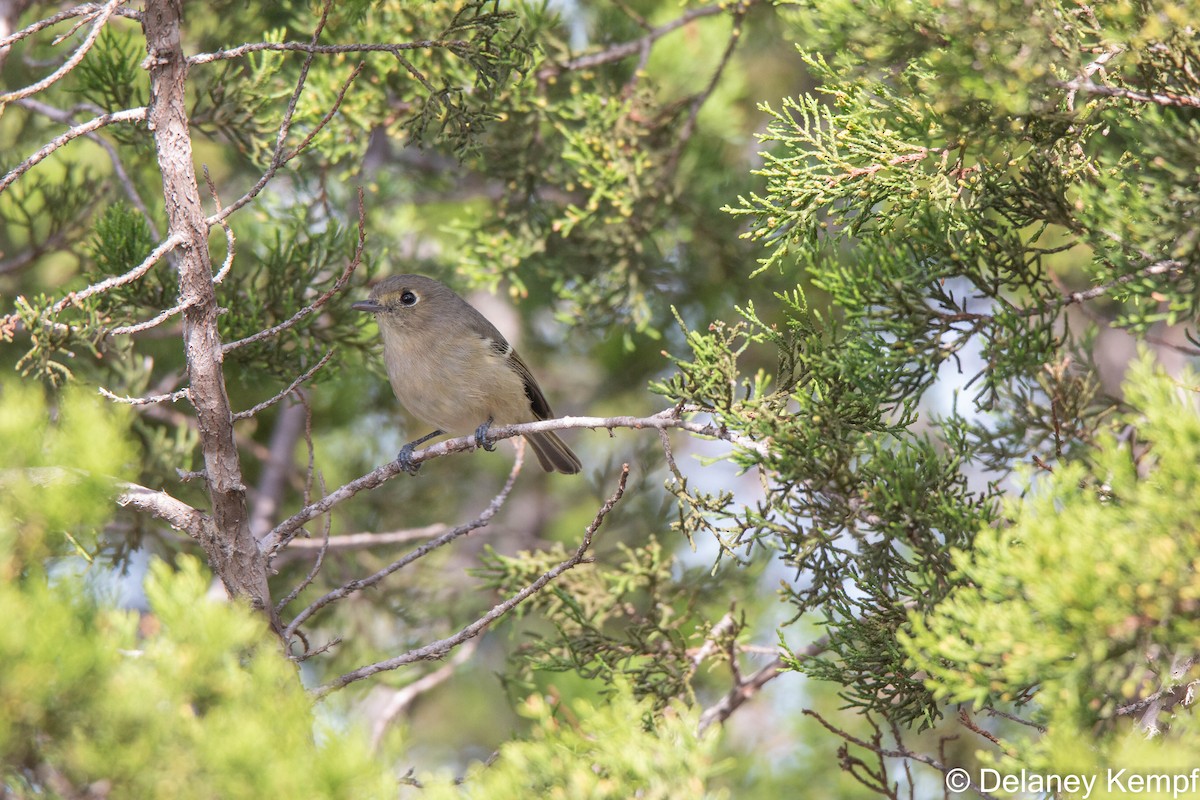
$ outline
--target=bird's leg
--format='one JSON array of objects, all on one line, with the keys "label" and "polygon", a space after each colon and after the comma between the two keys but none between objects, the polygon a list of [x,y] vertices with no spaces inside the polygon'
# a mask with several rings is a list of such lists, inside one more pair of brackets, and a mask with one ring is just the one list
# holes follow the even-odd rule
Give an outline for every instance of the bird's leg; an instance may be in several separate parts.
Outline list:
[{"label": "bird's leg", "polygon": [[420,438],[404,445],[398,454],[396,459],[399,463],[403,471],[411,475],[415,475],[420,468],[420,464],[413,464],[412,459],[413,453],[416,447],[443,433],[440,429]]},{"label": "bird's leg", "polygon": [[495,445],[491,443],[487,440],[487,434],[494,421],[494,417],[490,416],[481,426],[480,424],[475,433],[475,440],[476,446],[481,447],[489,452],[495,450]]}]

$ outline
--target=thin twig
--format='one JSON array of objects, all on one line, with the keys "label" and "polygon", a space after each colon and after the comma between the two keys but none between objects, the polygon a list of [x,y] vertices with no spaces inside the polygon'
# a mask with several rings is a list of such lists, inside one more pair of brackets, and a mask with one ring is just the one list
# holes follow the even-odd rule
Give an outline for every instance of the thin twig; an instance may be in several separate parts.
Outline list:
[{"label": "thin twig", "polygon": [[958,716],[959,722],[969,730],[986,739],[1002,749],[1007,750],[999,738],[994,734],[985,730],[977,725],[972,718],[967,708],[964,707],[959,710]]},{"label": "thin twig", "polygon": [[1043,733],[1047,731],[1046,727],[1021,717],[1012,713],[986,706],[983,710],[990,715],[1004,718],[1035,729]]},{"label": "thin twig", "polygon": [[[208,218],[210,226],[227,217],[254,199],[287,161],[296,154],[285,157],[284,149],[296,109],[316,53],[310,49],[301,67],[295,87],[289,99],[284,115],[277,132],[276,141],[272,157],[267,169],[260,177],[253,187],[231,205]],[[332,0],[325,0],[318,23],[310,40],[310,47],[315,47],[325,27],[332,5]],[[348,83],[339,95],[338,105],[348,87]],[[359,73],[357,69],[351,79]]]},{"label": "thin twig", "polygon": [[112,401],[130,405],[147,405],[168,402],[175,402],[182,399],[190,399],[190,389],[186,388],[168,393],[144,397],[119,396],[104,387],[99,387],[98,393]]},{"label": "thin twig", "polygon": [[[721,700],[705,709],[701,714],[698,724],[698,733],[703,734],[712,724],[725,721],[738,708],[753,697],[769,682],[785,672],[782,659],[777,656],[773,660],[746,678],[737,681]],[[828,639],[822,639],[810,646],[804,653],[804,657],[812,657],[821,653],[828,647]]]},{"label": "thin twig", "polygon": [[629,471],[629,465],[624,463],[615,491],[599,509],[592,522],[586,529],[583,540],[573,555],[548,571],[520,591],[453,635],[393,658],[367,665],[344,674],[335,680],[316,689],[313,694],[319,698],[359,680],[418,661],[439,660],[452,650],[479,635],[499,619],[567,571],[582,563],[590,562],[586,554],[590,548],[596,533],[608,514],[624,494]]},{"label": "thin twig", "polygon": [[[891,758],[911,759],[930,766],[944,774],[949,772],[950,768],[941,761],[930,756],[911,751],[898,741],[896,748],[884,748],[879,744],[867,742],[835,726],[815,711],[805,708],[802,713],[815,719],[824,727],[847,742],[884,757]],[[968,775],[968,787],[987,800],[998,800],[995,796],[983,791],[975,782],[970,780]]]},{"label": "thin twig", "polygon": [[[153,239],[158,240],[162,238],[160,231],[131,177],[126,170],[117,150],[107,139],[93,131],[85,134],[87,138],[102,147],[108,155],[116,178],[130,203],[141,213],[147,224],[147,228]],[[72,112],[57,108],[33,98],[26,98],[17,102],[18,106],[33,111],[65,125],[72,126],[77,124]]]},{"label": "thin twig", "polygon": [[1116,287],[1150,276],[1182,272],[1185,267],[1184,263],[1176,260],[1164,260],[1129,274],[1120,276],[1107,283],[1095,286],[1089,289],[1065,294],[1059,301],[1060,306],[1067,306],[1087,301],[1104,295]]},{"label": "thin twig", "polygon": [[[345,598],[356,592],[374,585],[399,570],[460,537],[486,526],[505,503],[523,466],[524,446],[518,448],[515,460],[506,483],[481,514],[472,521],[451,530],[424,545],[415,549],[368,577],[352,581],[322,596],[299,613],[287,626],[284,636],[285,642],[309,618],[327,605]],[[278,551],[277,547],[269,551],[271,557]],[[286,546],[288,540],[284,540],[280,546]],[[272,540],[268,536],[267,543]]]},{"label": "thin twig", "polygon": [[[216,223],[223,228],[226,235],[227,250],[225,259],[221,267],[214,276],[213,283],[220,284],[231,270],[236,250],[236,240],[231,227],[223,217]],[[203,165],[202,169],[205,180],[214,204],[215,211],[219,214],[222,208],[218,192],[209,172],[207,165]]]},{"label": "thin twig", "polygon": [[152,329],[181,313],[193,303],[195,299],[183,302],[168,308],[148,319],[138,323],[116,327],[105,331],[105,335],[109,336],[130,335]]},{"label": "thin twig", "polygon": [[691,100],[689,114],[678,134],[674,145],[666,160],[668,173],[673,172],[685,145],[694,133],[700,111],[705,103],[715,90],[722,75],[730,62],[740,40],[745,16],[751,4],[750,0],[739,0],[734,8],[732,29],[725,49],[704,89]]},{"label": "thin twig", "polygon": [[1070,81],[1053,81],[1052,85],[1069,91],[1128,100],[1144,103],[1150,103],[1162,106],[1200,108],[1200,97],[1168,91],[1156,92],[1147,92],[1095,83],[1089,79],[1077,79]]},{"label": "thin twig", "polygon": [[154,266],[165,255],[184,241],[184,234],[176,232],[162,242],[137,266],[123,274],[105,279],[76,292],[72,292],[49,308],[51,314],[58,314],[67,307],[75,304],[89,297],[132,282],[140,278]]},{"label": "thin twig", "polygon": [[350,87],[365,67],[365,62],[359,62],[344,83],[338,92],[331,107],[299,144],[288,153],[283,159],[283,163],[290,161],[306,149],[338,112]]},{"label": "thin twig", "polygon": [[301,309],[290,318],[279,324],[239,340],[222,344],[222,353],[226,354],[233,350],[276,335],[292,327],[321,308],[346,285],[356,268],[361,264],[366,238],[364,196],[361,186],[358,191],[359,206],[358,239],[354,255],[333,285],[310,304]]},{"label": "thin twig", "polygon": [[327,363],[335,352],[336,348],[331,347],[318,363],[295,379],[289,386],[269,399],[262,402],[249,409],[235,413],[232,418],[237,421],[252,417],[282,400],[297,390],[303,384],[312,378],[314,374]]},{"label": "thin twig", "polygon": [[[102,8],[98,3],[86,3],[59,12],[36,22],[19,31],[0,39],[0,51],[27,37],[66,20],[82,16],[89,16],[100,12]],[[141,17],[140,12],[124,8],[116,8],[114,14],[140,21]]]},{"label": "thin twig", "polygon": [[711,628],[702,645],[691,658],[692,666],[691,670],[693,674],[716,649],[718,645],[718,641],[737,628],[737,620],[734,614],[734,609],[731,605],[730,611],[725,614]]},{"label": "thin twig", "polygon": [[[652,29],[643,37],[620,44],[595,53],[588,54],[559,64],[548,64],[539,71],[538,76],[540,81],[564,72],[590,69],[618,61],[639,53],[646,47],[666,35],[685,26],[696,19],[728,12],[728,3],[723,2],[711,5],[689,9],[677,18]],[[760,0],[747,0],[746,5],[754,4]]]},{"label": "thin twig", "polygon": [[72,127],[52,140],[12,169],[0,179],[0,194],[23,174],[46,158],[58,149],[75,139],[89,134],[101,128],[111,124],[142,121],[146,119],[147,107],[140,107],[101,115],[86,122]]},{"label": "thin twig", "polygon": [[[332,524],[332,517],[326,517],[321,544],[315,562],[304,579],[276,604],[276,614],[280,614],[296,597],[308,587],[319,573],[323,565],[324,559],[329,547]],[[322,479],[321,488],[323,492],[325,487]]]},{"label": "thin twig", "polygon": [[223,60],[236,59],[255,52],[303,52],[311,55],[324,54],[370,53],[377,52],[393,54],[403,51],[443,48],[454,50],[465,48],[470,44],[465,40],[421,40],[412,42],[387,44],[383,43],[357,43],[337,45],[319,45],[301,42],[259,42],[249,43],[211,53],[205,53],[194,55],[188,58],[189,67]]},{"label": "thin twig", "polygon": [[[659,430],[677,428],[699,436],[706,436],[727,441],[741,448],[755,452],[765,459],[770,455],[768,445],[719,426],[681,418],[682,409],[671,408],[650,417],[619,416],[615,417],[569,417],[490,428],[487,439],[495,441],[533,433],[584,428],[613,430],[619,428]],[[278,542],[290,539],[302,525],[362,491],[372,489],[404,472],[399,462],[392,461],[338,488],[319,501],[305,507],[276,527],[268,537],[274,551],[279,549]],[[413,451],[410,462],[415,465],[454,453],[480,449],[472,433]]]},{"label": "thin twig", "polygon": [[[97,13],[91,29],[83,42],[61,66],[50,75],[35,83],[18,90],[0,95],[0,107],[8,103],[39,93],[55,83],[75,68],[91,48],[111,15],[124,0],[109,0]],[[4,45],[8,44],[7,36]]]},{"label": "thin twig", "polygon": [[436,523],[426,526],[379,533],[371,532],[363,532],[341,535],[331,538],[326,548],[324,544],[311,539],[297,538],[290,541],[287,547],[276,559],[277,564],[290,556],[299,557],[310,557],[319,549],[327,549],[330,553],[347,552],[393,546],[437,537],[447,532],[449,528],[445,523]]}]

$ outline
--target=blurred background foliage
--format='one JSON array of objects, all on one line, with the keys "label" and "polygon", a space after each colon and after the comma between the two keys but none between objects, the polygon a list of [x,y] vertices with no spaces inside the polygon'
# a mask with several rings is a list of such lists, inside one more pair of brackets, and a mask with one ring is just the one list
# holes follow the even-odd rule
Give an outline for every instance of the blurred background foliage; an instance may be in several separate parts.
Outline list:
[{"label": "blurred background foliage", "polygon": [[[863,796],[940,791],[941,776],[874,753],[923,753],[941,763],[1065,771],[1098,756],[1175,763],[1192,721],[1184,705],[1127,707],[1168,687],[1188,686],[1196,640],[1190,572],[1189,490],[1195,382],[1181,366],[1196,355],[1198,132],[1196,4],[740,2],[349,2],[332,5],[319,44],[416,43],[389,51],[219,53],[249,42],[309,42],[321,9],[306,2],[184,4],[184,52],[198,54],[187,83],[193,147],[216,192],[207,213],[237,201],[277,159],[316,134],[251,203],[229,217],[235,249],[216,289],[227,344],[282,322],[335,286],[357,246],[357,189],[363,188],[367,255],[345,291],[285,333],[228,350],[223,365],[234,410],[253,407],[334,352],[302,394],[236,424],[253,525],[261,534],[304,502],[387,461],[412,437],[380,369],[373,324],[347,308],[378,276],[431,273],[466,293],[518,345],[559,414],[646,414],[681,403],[763,446],[729,449],[675,435],[675,465],[647,432],[569,433],[587,468],[575,481],[527,473],[489,528],[324,611],[304,628],[312,643],[342,642],[300,668],[307,685],[447,635],[572,552],[625,460],[635,466],[628,495],[604,523],[595,564],[569,573],[490,633],[446,681],[411,701],[370,762],[354,730],[432,668],[395,671],[321,701],[319,747],[295,732],[292,778],[331,796],[376,790],[381,764],[434,793],[529,797],[530,787],[573,787],[561,796]],[[171,259],[115,290],[60,303],[93,282],[130,271],[166,234],[152,133],[128,124],[73,141],[0,193],[0,367],[42,392],[7,383],[1,396],[8,471],[57,466],[130,479],[205,508],[194,420],[185,401],[153,403],[75,428],[66,390],[134,397],[177,392],[186,382],[178,319],[140,326],[179,301]],[[154,520],[109,506],[94,476],[63,486],[6,477],[6,590],[27,619],[52,618],[93,690],[66,702],[88,724],[146,726],[145,759],[175,765],[186,743],[213,774],[235,768],[191,738],[152,738],[214,675],[154,675],[184,654],[244,665],[246,682],[208,690],[212,723],[185,736],[223,736],[224,703],[246,703],[246,730],[274,704],[300,732],[304,701],[234,608],[200,604],[194,544]],[[0,174],[73,123],[148,102],[144,38],[136,20],[116,15],[76,69],[44,92],[0,106]],[[330,535],[461,524],[476,517],[503,485],[511,450],[445,459],[337,507]],[[28,794],[50,784],[39,763],[78,786],[108,772],[70,749],[6,752],[6,786]],[[63,23],[0,52],[0,88],[32,84],[84,34]],[[779,653],[788,672],[731,717],[719,742],[693,735],[703,709]],[[395,560],[396,546],[334,552],[292,608]],[[101,688],[144,666],[161,718],[115,689],[102,709]],[[277,562],[277,596],[304,579],[316,549],[298,548]],[[1151,347],[1169,379],[1143,364],[1126,393],[1120,382],[1138,339]],[[45,692],[0,744],[49,729]],[[55,4],[15,3],[14,30],[54,12]],[[278,129],[302,71],[307,77],[284,142]],[[218,269],[230,253],[225,232],[214,226],[209,247]],[[1135,570],[1116,566],[1131,546],[1156,554]],[[47,668],[19,634],[10,657]],[[1151,743],[1120,737],[1152,728],[1179,732]]]}]

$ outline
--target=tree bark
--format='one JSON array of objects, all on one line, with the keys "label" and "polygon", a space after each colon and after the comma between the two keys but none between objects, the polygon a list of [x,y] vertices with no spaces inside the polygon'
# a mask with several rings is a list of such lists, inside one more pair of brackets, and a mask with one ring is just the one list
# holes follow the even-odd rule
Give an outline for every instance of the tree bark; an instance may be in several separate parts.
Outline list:
[{"label": "tree bark", "polygon": [[222,369],[222,352],[206,220],[195,173],[185,101],[187,66],[181,44],[182,0],[148,0],[143,16],[152,94],[146,121],[153,135],[161,174],[170,234],[182,235],[178,265],[180,297],[183,304],[183,335],[192,403],[195,407],[212,514],[200,538],[210,564],[232,597],[244,597],[267,614],[274,629],[278,630],[269,591],[265,559],[250,531],[246,497],[234,436],[233,420]]}]

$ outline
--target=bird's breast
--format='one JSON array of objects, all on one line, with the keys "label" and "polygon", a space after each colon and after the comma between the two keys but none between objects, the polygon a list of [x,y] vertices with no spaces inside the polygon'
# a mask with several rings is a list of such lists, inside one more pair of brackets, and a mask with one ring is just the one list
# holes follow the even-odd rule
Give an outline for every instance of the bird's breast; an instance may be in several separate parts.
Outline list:
[{"label": "bird's breast", "polygon": [[498,425],[529,421],[534,419],[522,379],[509,365],[507,359],[492,349],[490,342],[475,336],[468,336],[456,341],[429,337],[429,341],[415,342],[410,335],[384,330],[385,360],[390,382],[398,399],[408,412],[422,422],[449,434],[460,435],[470,432],[490,418]]}]

